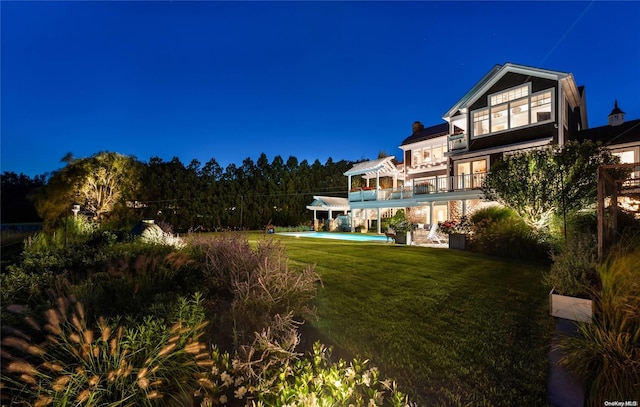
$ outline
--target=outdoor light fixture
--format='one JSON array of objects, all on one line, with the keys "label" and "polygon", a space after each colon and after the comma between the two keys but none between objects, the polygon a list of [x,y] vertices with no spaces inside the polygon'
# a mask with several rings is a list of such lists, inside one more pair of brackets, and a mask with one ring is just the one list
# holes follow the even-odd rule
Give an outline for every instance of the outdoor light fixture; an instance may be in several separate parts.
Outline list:
[{"label": "outdoor light fixture", "polygon": [[74,204],[72,207],[72,211],[74,215],[74,218],[77,218],[77,214],[79,213],[80,209],[80,205],[78,204]]}]

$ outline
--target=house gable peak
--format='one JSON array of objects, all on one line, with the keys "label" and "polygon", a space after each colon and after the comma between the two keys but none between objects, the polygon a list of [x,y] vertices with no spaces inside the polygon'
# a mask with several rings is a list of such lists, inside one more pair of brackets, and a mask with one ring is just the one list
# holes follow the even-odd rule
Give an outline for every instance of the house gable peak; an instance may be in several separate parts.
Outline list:
[{"label": "house gable peak", "polygon": [[506,63],[503,65],[496,65],[479,81],[452,107],[443,115],[443,119],[447,121],[458,112],[466,113],[469,106],[484,94],[497,82],[508,73],[515,73],[534,77],[538,77],[560,81],[567,79],[573,79],[571,74],[564,72],[538,68],[522,65],[510,63]]}]

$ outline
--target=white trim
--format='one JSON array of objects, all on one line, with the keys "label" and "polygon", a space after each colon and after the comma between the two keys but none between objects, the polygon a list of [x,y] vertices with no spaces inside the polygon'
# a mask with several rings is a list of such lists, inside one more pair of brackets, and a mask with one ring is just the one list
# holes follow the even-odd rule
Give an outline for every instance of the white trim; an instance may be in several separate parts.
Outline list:
[{"label": "white trim", "polygon": [[569,73],[561,72],[513,64],[509,62],[502,66],[496,65],[479,81],[457,102],[442,116],[444,120],[449,121],[450,117],[457,111],[469,107],[474,103],[496,83],[509,72],[530,76],[558,81],[569,79],[573,83],[573,76]]},{"label": "white trim", "polygon": [[481,150],[473,151],[458,155],[451,155],[450,158],[455,161],[455,160],[478,157],[484,155],[488,155],[506,152],[513,150],[517,150],[524,149],[540,147],[547,145],[551,143],[553,139],[551,136],[547,138],[534,140],[535,141],[530,141],[500,146],[500,147],[489,148]]},{"label": "white trim", "polygon": [[[477,139],[506,133],[550,123],[554,122],[556,118],[556,110],[558,103],[555,97],[556,95],[555,88],[548,88],[534,93],[530,93],[524,97],[499,104],[494,106],[490,105],[490,97],[493,95],[505,92],[497,92],[487,96],[487,106],[476,109],[470,112],[470,127],[469,131],[470,139]],[[511,128],[511,127],[495,132],[490,132],[486,134],[479,135],[475,135],[475,123],[473,120],[474,113],[485,110],[489,110],[489,130],[491,130],[492,122],[491,124],[492,117],[491,112],[492,108],[503,105],[510,105],[512,102],[521,100],[526,98],[528,100],[529,124]],[[551,100],[552,102],[550,119],[533,123],[531,123],[532,117],[532,112],[531,99],[534,97],[547,92],[551,92]],[[507,109],[507,124],[510,124],[510,118],[509,109]],[[531,87],[531,82],[527,84]]]},{"label": "white trim", "polygon": [[[530,76],[558,81],[569,77],[572,78],[571,74],[558,71],[554,71],[531,67],[507,63],[501,67],[495,67],[486,75],[450,109],[446,112],[443,118],[448,118],[457,111],[474,103],[496,83],[509,72]],[[480,85],[483,81],[485,82]]]}]

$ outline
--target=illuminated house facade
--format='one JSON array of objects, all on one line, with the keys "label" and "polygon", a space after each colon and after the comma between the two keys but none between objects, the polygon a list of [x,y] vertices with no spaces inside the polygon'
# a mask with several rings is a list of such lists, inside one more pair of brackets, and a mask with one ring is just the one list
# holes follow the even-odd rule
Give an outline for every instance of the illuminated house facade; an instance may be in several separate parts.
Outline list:
[{"label": "illuminated house facade", "polygon": [[[397,208],[407,208],[413,219],[428,224],[458,217],[489,203],[482,201],[481,185],[492,164],[508,153],[566,143],[567,141],[589,139],[605,143],[626,162],[640,162],[640,120],[625,123],[624,114],[616,104],[610,116],[610,125],[588,130],[584,87],[576,85],[573,74],[507,63],[493,68],[443,115],[444,123],[426,128],[419,122],[413,123],[413,133],[400,144],[403,156],[403,165],[393,165],[394,157],[359,163],[345,173],[349,181],[349,202],[353,221],[352,229],[361,224],[366,230],[376,219],[379,233],[381,219],[392,214]],[[354,188],[354,179],[364,179],[363,185]],[[380,179],[389,180],[385,188]],[[382,187],[373,189],[369,185],[378,185]]]}]

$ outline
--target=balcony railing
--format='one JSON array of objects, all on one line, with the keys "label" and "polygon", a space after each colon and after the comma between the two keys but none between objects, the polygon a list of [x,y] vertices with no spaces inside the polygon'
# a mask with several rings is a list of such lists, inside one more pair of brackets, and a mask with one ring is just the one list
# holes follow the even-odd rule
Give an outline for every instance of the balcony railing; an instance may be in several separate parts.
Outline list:
[{"label": "balcony railing", "polygon": [[465,174],[454,176],[438,176],[425,179],[411,187],[390,188],[377,190],[360,190],[349,192],[349,202],[385,200],[408,199],[420,195],[480,189],[486,176],[486,173],[475,173],[473,174]]},{"label": "balcony railing", "polygon": [[448,136],[448,150],[451,151],[459,149],[463,149],[467,147],[467,139],[465,134],[463,133],[459,133],[457,134],[453,134]]}]

